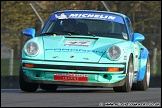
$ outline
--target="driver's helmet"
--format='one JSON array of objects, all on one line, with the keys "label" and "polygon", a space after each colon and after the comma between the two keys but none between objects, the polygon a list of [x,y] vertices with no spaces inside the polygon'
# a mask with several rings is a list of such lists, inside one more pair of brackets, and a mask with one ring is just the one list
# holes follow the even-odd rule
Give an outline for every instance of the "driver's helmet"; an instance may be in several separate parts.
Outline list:
[{"label": "driver's helmet", "polygon": [[107,21],[109,22],[107,22],[108,26],[108,30],[110,31],[107,32],[112,33],[113,31],[112,32],[113,28],[112,22]]},{"label": "driver's helmet", "polygon": [[66,31],[75,31],[76,29],[76,20],[70,19],[64,19],[64,21],[63,19],[61,23],[62,23],[63,30]]}]

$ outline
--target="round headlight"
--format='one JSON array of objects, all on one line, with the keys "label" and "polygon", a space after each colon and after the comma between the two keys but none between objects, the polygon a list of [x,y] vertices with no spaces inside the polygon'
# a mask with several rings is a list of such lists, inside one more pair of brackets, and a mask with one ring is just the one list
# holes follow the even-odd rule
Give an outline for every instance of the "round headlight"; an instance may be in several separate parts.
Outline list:
[{"label": "round headlight", "polygon": [[27,55],[32,56],[36,55],[38,52],[38,48],[39,50],[38,45],[38,44],[34,42],[31,42],[27,43],[27,44],[25,48],[25,51]]},{"label": "round headlight", "polygon": [[119,58],[121,54],[121,51],[119,47],[117,46],[113,46],[109,48],[107,52],[108,58],[112,60],[115,60]]}]

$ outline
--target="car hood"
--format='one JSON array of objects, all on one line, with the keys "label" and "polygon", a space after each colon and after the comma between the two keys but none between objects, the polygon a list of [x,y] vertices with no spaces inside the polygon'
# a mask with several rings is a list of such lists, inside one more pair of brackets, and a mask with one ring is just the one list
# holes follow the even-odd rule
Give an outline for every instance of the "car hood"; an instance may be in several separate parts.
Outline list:
[{"label": "car hood", "polygon": [[113,38],[95,37],[91,37],[87,36],[86,37],[82,36],[78,37],[80,36],[43,36],[44,50],[44,59],[47,60],[67,61],[80,62],[99,62],[100,59],[103,55],[107,49],[110,45],[124,41],[126,40],[117,39]]}]

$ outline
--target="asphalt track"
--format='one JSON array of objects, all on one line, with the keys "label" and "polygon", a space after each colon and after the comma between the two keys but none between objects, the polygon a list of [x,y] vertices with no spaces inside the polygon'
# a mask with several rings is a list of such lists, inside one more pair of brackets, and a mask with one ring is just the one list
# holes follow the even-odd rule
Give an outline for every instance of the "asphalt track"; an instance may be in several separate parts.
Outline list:
[{"label": "asphalt track", "polygon": [[80,87],[60,87],[56,90],[58,91],[50,92],[49,92],[39,89],[35,92],[34,93],[30,93],[24,92],[19,89],[1,89],[1,107],[111,107],[115,106],[120,107],[126,107],[130,106],[137,107],[143,107],[147,106],[152,107],[161,107],[161,88],[150,88],[146,91],[132,91],[128,93],[124,93],[114,92],[112,88],[100,88]]}]

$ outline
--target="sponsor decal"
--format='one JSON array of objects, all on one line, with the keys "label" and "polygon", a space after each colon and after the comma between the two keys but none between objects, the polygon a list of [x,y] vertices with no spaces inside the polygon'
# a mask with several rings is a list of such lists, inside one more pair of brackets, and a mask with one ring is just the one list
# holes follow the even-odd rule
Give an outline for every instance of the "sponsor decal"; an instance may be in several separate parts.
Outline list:
[{"label": "sponsor decal", "polygon": [[127,60],[127,56],[124,56],[124,60]]},{"label": "sponsor decal", "polygon": [[120,76],[122,75],[118,76],[118,78],[124,78],[125,76],[124,75]]},{"label": "sponsor decal", "polygon": [[124,56],[124,60],[127,60],[126,51],[125,47],[123,50]]},{"label": "sponsor decal", "polygon": [[70,58],[74,58],[74,56],[70,56]]},{"label": "sponsor decal", "polygon": [[59,17],[56,13],[55,16],[56,18],[61,19],[68,19],[66,15],[63,13],[62,12],[60,16]]},{"label": "sponsor decal", "polygon": [[89,60],[89,58],[88,58],[84,58],[82,59]]},{"label": "sponsor decal", "polygon": [[124,39],[128,39],[128,37],[126,33],[122,32],[122,35]]},{"label": "sponsor decal", "polygon": [[54,76],[54,80],[62,81],[67,82],[88,82],[88,75],[86,74],[81,74],[67,73],[55,73]]},{"label": "sponsor decal", "polygon": [[134,70],[137,71],[138,69],[138,47],[135,43],[134,48],[135,57],[135,61]]},{"label": "sponsor decal", "polygon": [[59,56],[55,56],[52,58],[59,58]]},{"label": "sponsor decal", "polygon": [[123,18],[120,16],[108,13],[102,13],[88,12],[65,12],[67,13],[61,12],[63,13],[55,13],[55,14],[51,16],[50,20],[65,19],[94,19],[105,20],[112,21],[124,24]]},{"label": "sponsor decal", "polygon": [[113,16],[104,15],[94,14],[71,14],[70,13],[69,18],[92,18],[105,19],[109,19],[113,20],[117,17]]},{"label": "sponsor decal", "polygon": [[51,50],[53,50],[55,52],[67,52],[80,53],[99,53],[103,54],[105,52],[96,50],[91,50],[77,49],[65,49],[67,48],[63,49],[59,48],[55,48],[53,49],[45,49],[46,51]]},{"label": "sponsor decal", "polygon": [[113,20],[117,17],[110,15],[104,15],[100,14],[102,15],[98,14],[71,14],[68,16],[63,13],[61,13],[61,15],[54,14],[56,15],[54,16],[58,19],[62,19],[75,18],[92,18],[105,19],[109,19]]}]

